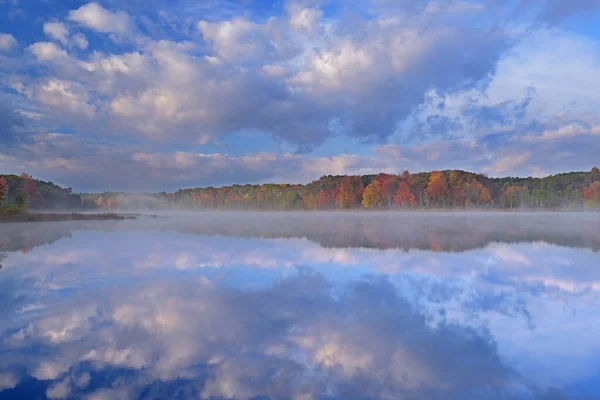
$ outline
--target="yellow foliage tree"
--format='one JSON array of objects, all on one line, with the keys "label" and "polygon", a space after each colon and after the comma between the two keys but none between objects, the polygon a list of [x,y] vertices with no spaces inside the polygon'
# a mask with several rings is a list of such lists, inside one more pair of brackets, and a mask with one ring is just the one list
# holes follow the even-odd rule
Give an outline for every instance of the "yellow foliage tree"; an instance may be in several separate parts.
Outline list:
[{"label": "yellow foliage tree", "polygon": [[384,200],[382,194],[382,184],[377,180],[375,180],[365,188],[363,196],[362,205],[368,209],[373,208],[377,208],[383,206]]}]

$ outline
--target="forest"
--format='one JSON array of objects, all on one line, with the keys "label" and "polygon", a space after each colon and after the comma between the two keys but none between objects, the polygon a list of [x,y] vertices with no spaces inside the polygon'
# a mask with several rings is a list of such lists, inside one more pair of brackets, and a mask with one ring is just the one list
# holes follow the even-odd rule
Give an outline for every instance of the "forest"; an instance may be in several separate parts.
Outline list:
[{"label": "forest", "polygon": [[390,209],[416,210],[431,209],[501,209],[505,210],[584,209],[600,209],[600,169],[594,168],[588,172],[571,172],[540,178],[520,177],[491,178],[484,175],[458,170],[424,172],[412,174],[406,171],[398,175],[386,174],[355,176],[325,176],[307,184],[281,184],[243,185],[182,189],[172,193],[135,194],[110,192],[74,194],[71,189],[63,189],[50,182],[35,180],[28,174],[0,176],[0,202],[6,205],[21,202],[31,209],[157,209],[179,209],[192,210],[215,209],[244,210],[325,210]]},{"label": "forest", "polygon": [[[24,173],[18,176],[16,175],[0,175],[0,205],[5,207],[9,206],[18,207],[26,207],[30,209],[44,209],[57,210],[80,209],[84,208],[85,204],[81,196],[73,193],[71,188],[63,188],[51,182],[47,182],[35,179],[30,175]],[[88,209],[92,205],[87,205]]]}]

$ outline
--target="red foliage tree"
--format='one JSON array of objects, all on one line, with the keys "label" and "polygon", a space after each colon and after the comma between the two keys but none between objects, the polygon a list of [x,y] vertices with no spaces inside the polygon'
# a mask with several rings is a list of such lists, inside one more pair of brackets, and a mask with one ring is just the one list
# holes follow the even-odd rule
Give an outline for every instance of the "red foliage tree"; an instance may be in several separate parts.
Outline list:
[{"label": "red foliage tree", "polygon": [[317,207],[321,209],[326,209],[333,208],[335,204],[335,194],[334,190],[330,188],[331,189],[325,189],[318,192],[316,197]]},{"label": "red foliage tree", "polygon": [[411,192],[408,184],[404,181],[398,184],[398,188],[396,193],[394,197],[394,203],[396,206],[407,207],[414,207],[416,204],[416,200],[415,195]]},{"label": "red foliage tree", "polygon": [[[345,176],[342,182],[338,189],[336,199],[336,204],[338,208],[349,209],[357,206],[359,202],[358,200],[358,196],[355,179],[353,177]],[[360,184],[360,188],[362,188],[362,181]]]},{"label": "red foliage tree", "polygon": [[37,185],[35,181],[31,175],[23,173],[19,176],[26,181],[24,187],[28,203],[30,207],[36,207],[41,205],[42,200],[42,196],[38,190]]},{"label": "red foliage tree", "polygon": [[398,188],[398,178],[395,176],[388,176],[383,180],[382,185],[382,194],[384,201],[385,205],[389,207],[394,203],[394,197]]},{"label": "red foliage tree", "polygon": [[583,190],[583,195],[585,203],[589,205],[596,206],[600,206],[600,181],[596,181],[591,184]]}]

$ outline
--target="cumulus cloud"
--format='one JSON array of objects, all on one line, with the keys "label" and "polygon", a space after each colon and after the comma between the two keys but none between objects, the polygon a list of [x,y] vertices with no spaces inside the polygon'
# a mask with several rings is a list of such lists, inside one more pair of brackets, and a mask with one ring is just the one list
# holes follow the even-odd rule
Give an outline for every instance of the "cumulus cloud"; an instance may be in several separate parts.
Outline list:
[{"label": "cumulus cloud", "polygon": [[92,2],[86,4],[75,10],[69,12],[68,19],[95,31],[102,33],[111,33],[121,35],[129,33],[132,26],[130,19],[127,13],[120,11],[114,12],[106,9],[96,2]]},{"label": "cumulus cloud", "polygon": [[13,49],[17,44],[17,40],[10,34],[4,33],[0,33],[0,51],[4,51],[7,52]]},{"label": "cumulus cloud", "polygon": [[17,384],[18,383],[18,379],[14,374],[10,373],[0,373],[0,392],[4,390],[10,389],[14,388]]},{"label": "cumulus cloud", "polygon": [[28,49],[37,59],[39,61],[55,61],[66,60],[70,57],[67,52],[59,47],[55,44],[51,42],[38,42],[29,46]]},{"label": "cumulus cloud", "polygon": [[[124,130],[133,130],[146,137],[163,140],[170,136],[196,141],[206,137],[217,137],[240,130],[256,130],[296,144],[302,150],[307,150],[327,140],[337,126],[345,132],[363,138],[386,138],[422,99],[425,92],[433,85],[443,92],[485,79],[505,46],[503,33],[473,34],[446,24],[443,19],[428,16],[431,27],[421,33],[418,20],[405,24],[378,19],[357,21],[365,33],[363,38],[343,34],[331,36],[331,40],[317,44],[311,54],[300,55],[294,50],[306,45],[291,33],[296,30],[313,32],[323,14],[319,9],[291,5],[288,11],[290,20],[286,22],[273,18],[262,24],[240,17],[214,22],[200,21],[197,25],[209,50],[205,57],[196,57],[196,47],[185,42],[149,41],[137,52],[150,61],[131,79],[120,78],[122,85],[112,84],[110,93],[105,86],[111,82],[95,64],[108,64],[127,55],[95,55],[96,60],[73,60],[83,71],[72,70],[94,90],[103,91],[110,105],[106,108],[122,123]],[[69,18],[101,32],[125,33],[124,25],[132,23],[124,14],[114,14],[94,2],[71,12]],[[29,50],[41,61],[65,61],[69,55],[52,43],[35,43]],[[443,75],[420,66],[445,62],[446,70]],[[463,57],[461,49],[476,57]],[[133,79],[136,83],[135,90],[130,90]]]},{"label": "cumulus cloud", "polygon": [[87,49],[89,43],[88,42],[87,38],[81,33],[77,33],[71,39],[73,44],[80,49],[84,50]]},{"label": "cumulus cloud", "polygon": [[309,33],[315,33],[321,20],[322,20],[324,14],[322,10],[317,8],[304,7],[302,4],[292,3],[288,8],[290,26],[295,30],[302,31]]},{"label": "cumulus cloud", "polygon": [[65,24],[58,22],[48,22],[44,24],[43,29],[44,33],[48,36],[59,41],[65,45],[68,43],[69,30]]},{"label": "cumulus cloud", "polygon": [[95,110],[94,106],[88,103],[89,98],[86,89],[78,83],[54,79],[50,80],[36,88],[35,93],[35,98],[42,103],[70,114],[91,118],[95,115]]},{"label": "cumulus cloud", "polygon": [[[351,285],[339,301],[331,298],[328,281],[319,275],[302,274],[262,290],[245,291],[220,287],[207,280],[187,285],[165,281],[160,286],[150,285],[127,295],[113,293],[118,303],[101,296],[98,302],[79,297],[78,302],[100,307],[104,312],[95,315],[85,336],[54,345],[54,354],[60,354],[60,363],[50,361],[43,356],[31,360],[34,364],[33,376],[42,380],[57,380],[68,369],[86,361],[100,370],[105,367],[133,369],[138,380],[136,390],[142,390],[153,380],[170,380],[180,377],[203,381],[202,398],[223,397],[249,399],[262,395],[291,398],[308,393],[310,398],[319,398],[327,392],[335,398],[385,397],[394,393],[408,396],[426,393],[432,396],[452,396],[493,388],[501,393],[510,394],[512,385],[519,384],[511,369],[503,364],[492,341],[484,332],[443,322],[434,328],[384,280],[365,281]],[[47,394],[54,396],[77,391],[70,379],[54,382]],[[46,332],[41,326],[28,337],[44,347],[44,339],[37,336]],[[193,366],[200,362],[206,366],[204,377],[198,376]],[[461,362],[466,353],[473,363]],[[232,317],[236,315],[244,315],[244,320]],[[59,313],[54,319],[67,317]]]},{"label": "cumulus cloud", "polygon": [[89,44],[85,35],[81,33],[76,33],[71,35],[70,31],[67,25],[61,22],[48,22],[44,24],[43,30],[45,34],[49,37],[60,42],[63,46],[75,47],[81,50],[85,50]]},{"label": "cumulus cloud", "polygon": [[[464,169],[530,174],[534,167],[538,172],[548,154],[558,155],[559,142],[569,139],[587,144],[597,123],[590,117],[598,106],[597,45],[585,37],[539,23],[537,17],[546,9],[565,16],[590,9],[581,2],[568,7],[549,1],[536,7],[523,1],[520,8],[497,2],[396,2],[377,0],[360,3],[363,14],[351,13],[350,5],[328,14],[319,2],[291,2],[284,5],[281,14],[259,18],[255,15],[235,13],[178,16],[163,14],[150,24],[129,16],[141,11],[136,5],[120,5],[127,11],[92,2],[70,11],[65,22],[49,18],[43,29],[52,41],[32,43],[27,50],[39,64],[23,63],[16,58],[0,58],[9,67],[3,78],[40,117],[36,120],[47,131],[53,131],[58,122],[91,137],[134,137],[144,144],[126,155],[158,153],[145,147],[172,142],[176,151],[206,153],[203,147],[240,133],[252,133],[281,144],[277,159],[293,159],[284,153],[306,154],[334,141],[338,147],[323,158],[306,158],[315,161],[312,174],[330,167],[325,173],[352,171],[389,171],[460,167]],[[591,169],[587,148],[574,151],[582,157],[564,157],[552,167]],[[130,42],[89,41],[82,33],[75,33],[75,25]],[[167,155],[155,154],[155,164],[192,168],[194,157],[179,155],[180,162],[165,161]],[[533,12],[518,14],[520,30],[506,22],[511,10],[527,8]],[[560,132],[542,148],[534,148],[532,138],[549,137],[552,131]],[[502,159],[531,152],[528,162],[510,163]],[[579,126],[577,135],[565,136],[569,126]],[[349,150],[339,148],[340,137],[348,140]],[[374,158],[363,144],[373,143]],[[261,174],[267,176],[290,178],[289,174]],[[67,85],[48,86],[48,82],[71,82]],[[392,162],[388,156],[393,152],[402,156]],[[150,25],[163,23],[160,29],[150,31]],[[74,158],[68,158],[68,165],[80,164]],[[565,117],[558,123],[554,120],[559,113]],[[82,118],[90,122],[82,128]],[[500,143],[507,147],[499,152]]]},{"label": "cumulus cloud", "polygon": [[216,22],[200,21],[197,24],[198,29],[202,34],[205,41],[213,44],[215,53],[218,57],[227,61],[248,61],[252,60],[262,62],[273,57],[273,55],[276,51],[268,32],[268,28],[242,18],[235,18],[229,21]]}]

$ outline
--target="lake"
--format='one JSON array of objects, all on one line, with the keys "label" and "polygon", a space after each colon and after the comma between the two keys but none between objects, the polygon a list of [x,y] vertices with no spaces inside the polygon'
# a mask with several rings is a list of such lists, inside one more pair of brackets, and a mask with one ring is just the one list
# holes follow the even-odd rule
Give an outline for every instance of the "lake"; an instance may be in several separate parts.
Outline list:
[{"label": "lake", "polygon": [[0,224],[0,399],[193,399],[600,399],[600,213],[222,213],[148,215],[129,221]]}]

